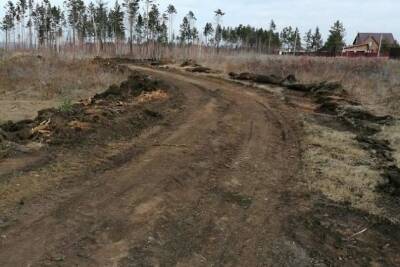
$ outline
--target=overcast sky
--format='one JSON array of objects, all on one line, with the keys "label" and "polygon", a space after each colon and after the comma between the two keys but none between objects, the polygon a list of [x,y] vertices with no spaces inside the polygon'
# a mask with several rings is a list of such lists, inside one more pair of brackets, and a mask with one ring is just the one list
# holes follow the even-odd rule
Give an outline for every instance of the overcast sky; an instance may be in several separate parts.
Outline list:
[{"label": "overcast sky", "polygon": [[[279,30],[286,26],[299,27],[302,34],[309,29],[314,28],[318,25],[322,32],[325,40],[329,30],[334,21],[339,20],[343,22],[346,29],[346,41],[351,43],[357,32],[392,32],[396,39],[400,39],[400,0],[354,0],[158,0],[161,10],[165,10],[166,6],[171,3],[177,8],[178,12],[175,21],[176,28],[184,15],[190,10],[194,12],[198,20],[196,25],[202,28],[207,21],[213,22],[213,11],[220,7],[226,14],[222,22],[226,26],[235,26],[239,24],[248,24],[261,27],[268,27],[270,19],[273,19],[277,25]],[[6,0],[0,0],[0,15],[3,16],[4,12],[4,7]],[[62,4],[64,0],[49,0],[53,3]],[[106,0],[110,5],[114,3],[114,0]]]}]

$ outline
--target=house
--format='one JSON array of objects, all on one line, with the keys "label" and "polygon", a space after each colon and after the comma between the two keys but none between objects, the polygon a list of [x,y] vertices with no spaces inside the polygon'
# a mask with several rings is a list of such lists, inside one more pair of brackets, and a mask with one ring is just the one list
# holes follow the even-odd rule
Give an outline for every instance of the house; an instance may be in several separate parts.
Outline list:
[{"label": "house", "polygon": [[380,48],[383,44],[389,47],[395,46],[396,42],[392,33],[358,33],[352,45],[348,46],[343,49],[343,54],[346,56],[377,56],[379,52]]}]

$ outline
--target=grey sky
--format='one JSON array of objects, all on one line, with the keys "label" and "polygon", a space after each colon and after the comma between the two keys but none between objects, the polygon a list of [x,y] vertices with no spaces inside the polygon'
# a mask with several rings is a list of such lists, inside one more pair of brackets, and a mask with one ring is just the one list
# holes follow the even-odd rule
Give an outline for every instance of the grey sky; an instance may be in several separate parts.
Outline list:
[{"label": "grey sky", "polygon": [[[314,28],[318,25],[322,32],[325,40],[329,29],[333,22],[338,19],[342,21],[346,29],[346,38],[347,42],[351,42],[357,32],[392,32],[396,39],[400,39],[400,0],[334,0],[250,0],[157,0],[162,10],[170,3],[174,4],[178,10],[178,14],[175,19],[175,27],[177,27],[183,17],[189,10],[193,11],[198,19],[197,24],[198,27],[203,27],[206,22],[213,22],[213,11],[220,7],[226,14],[223,20],[224,25],[235,26],[239,24],[267,27],[271,19],[275,20],[279,30],[285,26],[297,26],[301,30],[302,34],[310,28]],[[4,15],[4,7],[6,0],[0,0],[0,15]],[[62,4],[63,0],[51,0],[52,3]],[[106,0],[110,5],[114,3],[114,0]]]}]

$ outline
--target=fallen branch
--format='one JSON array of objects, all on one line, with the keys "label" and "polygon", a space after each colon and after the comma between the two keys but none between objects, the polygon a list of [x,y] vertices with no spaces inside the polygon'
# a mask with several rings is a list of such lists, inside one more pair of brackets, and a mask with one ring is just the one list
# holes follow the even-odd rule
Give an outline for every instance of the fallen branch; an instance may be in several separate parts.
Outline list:
[{"label": "fallen branch", "polygon": [[355,238],[354,237],[359,235],[367,231],[368,229],[369,228],[364,228],[364,229],[356,233],[355,233],[348,238],[349,239]]},{"label": "fallen branch", "polygon": [[185,147],[186,149],[187,145],[183,144],[154,144],[151,146],[166,147]]}]

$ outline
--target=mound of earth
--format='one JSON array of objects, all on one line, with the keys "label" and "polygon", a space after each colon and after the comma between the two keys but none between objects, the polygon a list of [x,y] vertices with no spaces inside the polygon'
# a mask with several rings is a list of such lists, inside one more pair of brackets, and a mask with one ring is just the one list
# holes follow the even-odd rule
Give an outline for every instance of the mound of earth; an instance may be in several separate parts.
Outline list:
[{"label": "mound of earth", "polygon": [[[161,99],[160,95],[166,98],[166,94],[164,90],[168,90],[168,86],[147,76],[135,72],[130,75],[126,81],[122,82],[119,86],[115,85],[110,86],[107,90],[102,93],[96,95],[92,98],[73,104],[65,103],[59,108],[52,108],[39,111],[37,117],[32,120],[26,120],[15,122],[10,121],[0,125],[0,140],[21,143],[34,141],[57,144],[77,142],[83,137],[99,128],[112,126],[115,120],[122,114],[133,108],[135,104],[135,99],[142,95],[141,100]],[[140,116],[149,118],[156,118],[160,116],[157,112],[143,110]],[[152,91],[157,93],[156,97],[151,96]]]}]

